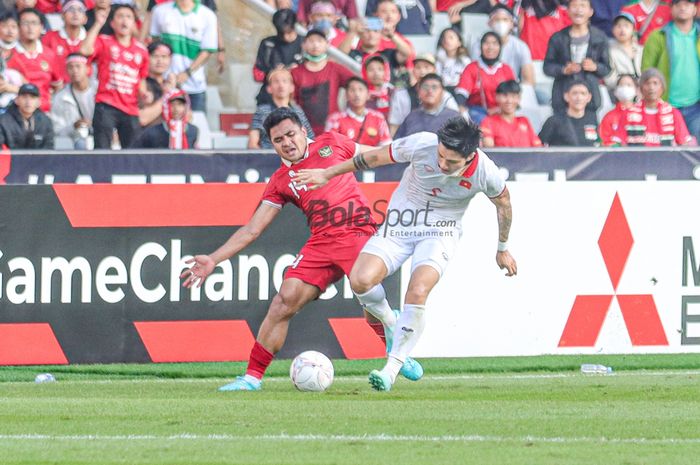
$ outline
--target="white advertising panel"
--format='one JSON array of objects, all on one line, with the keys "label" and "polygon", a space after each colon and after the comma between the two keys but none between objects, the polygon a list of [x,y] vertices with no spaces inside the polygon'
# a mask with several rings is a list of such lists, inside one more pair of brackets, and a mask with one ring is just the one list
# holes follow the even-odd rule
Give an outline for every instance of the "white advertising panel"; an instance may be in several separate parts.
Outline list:
[{"label": "white advertising panel", "polygon": [[[413,354],[420,357],[494,356],[585,353],[665,353],[700,352],[700,184],[692,181],[647,182],[514,182],[509,184],[513,209],[513,221],[508,246],[518,264],[518,276],[509,278],[496,266],[497,222],[495,207],[485,196],[479,196],[471,204],[463,220],[463,234],[458,251],[427,303],[427,327]],[[402,279],[404,289],[409,279]]]}]

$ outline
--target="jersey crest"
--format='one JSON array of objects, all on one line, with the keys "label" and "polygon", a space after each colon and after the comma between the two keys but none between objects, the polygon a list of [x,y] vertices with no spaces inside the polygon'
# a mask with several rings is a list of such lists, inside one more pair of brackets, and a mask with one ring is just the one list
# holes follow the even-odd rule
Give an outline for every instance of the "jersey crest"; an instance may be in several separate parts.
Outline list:
[{"label": "jersey crest", "polygon": [[325,158],[329,157],[333,152],[332,148],[329,146],[325,146],[321,148],[318,153],[319,153],[320,157]]}]

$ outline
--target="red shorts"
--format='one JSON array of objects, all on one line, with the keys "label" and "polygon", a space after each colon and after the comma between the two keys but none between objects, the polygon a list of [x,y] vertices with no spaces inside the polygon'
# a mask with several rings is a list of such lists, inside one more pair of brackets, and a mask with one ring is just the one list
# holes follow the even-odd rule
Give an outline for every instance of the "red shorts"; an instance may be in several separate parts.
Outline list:
[{"label": "red shorts", "polygon": [[349,275],[353,265],[365,244],[375,232],[374,228],[369,227],[365,229],[355,229],[343,235],[312,235],[299,252],[294,262],[285,272],[285,279],[296,278],[317,287],[323,292],[328,286],[341,278],[345,275]]}]

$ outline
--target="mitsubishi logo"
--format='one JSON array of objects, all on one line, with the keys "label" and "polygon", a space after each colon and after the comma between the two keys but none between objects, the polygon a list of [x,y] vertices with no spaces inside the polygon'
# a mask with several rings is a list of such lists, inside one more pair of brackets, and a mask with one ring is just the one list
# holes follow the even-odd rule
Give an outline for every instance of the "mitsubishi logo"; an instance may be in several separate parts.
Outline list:
[{"label": "mitsubishi logo", "polygon": [[613,299],[617,298],[626,327],[633,346],[657,346],[668,345],[668,341],[665,333],[652,295],[623,295],[616,292],[634,241],[618,194],[616,193],[599,239],[598,244],[612,284],[614,295],[577,295],[558,345],[560,347],[594,347]]}]

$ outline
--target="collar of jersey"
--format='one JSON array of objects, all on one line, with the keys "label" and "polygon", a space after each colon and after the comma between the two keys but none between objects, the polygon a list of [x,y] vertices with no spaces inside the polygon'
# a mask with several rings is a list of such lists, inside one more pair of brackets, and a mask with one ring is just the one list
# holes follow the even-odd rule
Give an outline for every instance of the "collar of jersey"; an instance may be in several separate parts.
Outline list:
[{"label": "collar of jersey", "polygon": [[471,177],[474,173],[476,169],[478,163],[479,155],[480,150],[478,148],[474,157],[470,163],[462,173],[458,171],[454,173],[445,176],[452,177],[462,177],[467,178]]},{"label": "collar of jersey", "polygon": [[315,141],[313,139],[307,138],[307,147],[304,156],[298,161],[294,163],[291,162],[282,157],[280,157],[282,162],[285,166],[290,167],[294,164],[295,164],[299,163],[309,157],[309,148],[310,144]]},{"label": "collar of jersey", "polygon": [[66,28],[60,29],[59,29],[58,33],[61,38],[70,42],[82,42],[86,37],[87,33],[85,27],[81,27],[80,32],[78,37],[79,38],[74,41],[69,37],[65,29]]},{"label": "collar of jersey", "polygon": [[36,44],[36,49],[33,53],[28,51],[22,46],[21,42],[18,41],[16,46],[15,48],[17,52],[24,54],[28,56],[35,56],[39,54],[43,53],[43,46],[41,41],[37,39]]}]

